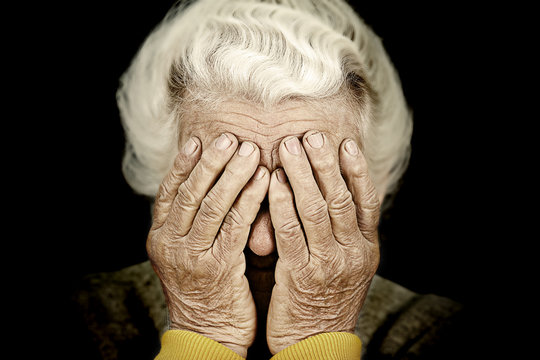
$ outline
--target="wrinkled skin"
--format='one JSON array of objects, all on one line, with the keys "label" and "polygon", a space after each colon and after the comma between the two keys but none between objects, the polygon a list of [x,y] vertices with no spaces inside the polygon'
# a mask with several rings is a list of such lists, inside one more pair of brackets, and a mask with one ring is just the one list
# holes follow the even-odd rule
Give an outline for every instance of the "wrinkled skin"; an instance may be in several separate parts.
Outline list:
[{"label": "wrinkled skin", "polygon": [[[340,149],[340,162],[335,158],[324,135],[320,133],[304,136],[304,146],[294,137],[286,140],[279,149],[284,169],[290,181],[290,186],[281,172],[272,177],[269,192],[270,213],[274,227],[279,257],[275,272],[276,284],[273,289],[268,315],[267,340],[271,352],[275,353],[312,335],[333,331],[353,332],[360,309],[378,265],[379,256],[377,231],[379,204],[376,192],[369,179],[366,164],[356,144],[351,140],[345,140]],[[340,163],[345,179],[340,174]]]},{"label": "wrinkled skin", "polygon": [[[328,115],[309,107],[294,103],[271,112],[264,112],[251,105],[240,103],[225,103],[219,112],[194,112],[192,120],[181,129],[180,142],[183,146],[171,170],[162,183],[156,199],[153,223],[147,242],[148,254],[166,295],[172,329],[190,330],[214,339],[245,357],[255,337],[257,325],[255,303],[251,294],[255,287],[269,284],[248,283],[245,275],[246,261],[243,251],[247,244],[262,260],[277,249],[279,259],[275,267],[275,284],[272,290],[266,325],[267,344],[273,354],[314,334],[332,331],[354,332],[356,320],[379,261],[377,228],[379,212],[379,199],[368,174],[365,160],[357,145],[358,139],[348,139],[358,130],[346,111],[335,110],[331,122]],[[260,208],[265,196],[268,200],[269,208]]]},{"label": "wrinkled skin", "polygon": [[[201,145],[196,138],[190,140],[178,156],[172,169],[161,185],[155,205],[153,223],[147,242],[147,250],[153,266],[161,281],[169,308],[171,329],[189,330],[206,336],[227,346],[241,355],[246,357],[247,349],[254,339],[256,327],[256,313],[248,282],[244,274],[246,265],[243,252],[249,232],[250,225],[255,218],[268,187],[268,170],[263,167],[258,168],[259,152],[255,145],[245,142],[239,150],[237,139],[231,134],[224,134],[201,156]],[[213,184],[223,169],[223,175]],[[190,153],[195,145],[194,153]]]}]

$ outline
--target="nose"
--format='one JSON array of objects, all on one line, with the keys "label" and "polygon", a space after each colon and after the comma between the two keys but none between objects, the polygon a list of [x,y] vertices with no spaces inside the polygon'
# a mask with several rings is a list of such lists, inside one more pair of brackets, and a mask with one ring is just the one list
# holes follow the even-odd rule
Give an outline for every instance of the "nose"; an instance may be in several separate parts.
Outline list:
[{"label": "nose", "polygon": [[[268,200],[267,196],[262,203],[259,212],[251,226],[248,242],[249,247],[253,253],[259,256],[264,256],[269,255],[276,250],[273,227],[269,211]],[[278,146],[279,148],[279,142],[268,147],[264,147],[258,144],[260,152],[260,158],[259,165],[266,167],[271,173],[278,167],[280,166]]]},{"label": "nose", "polygon": [[251,230],[249,236],[248,245],[252,252],[259,256],[264,256],[269,255],[276,250],[273,227],[271,221],[270,214],[266,205],[263,209],[262,205],[261,208],[255,220],[251,226]]},{"label": "nose", "polygon": [[279,142],[277,145],[267,148],[259,147],[260,151],[260,158],[259,165],[265,166],[271,173],[276,169],[281,166],[279,155]]}]

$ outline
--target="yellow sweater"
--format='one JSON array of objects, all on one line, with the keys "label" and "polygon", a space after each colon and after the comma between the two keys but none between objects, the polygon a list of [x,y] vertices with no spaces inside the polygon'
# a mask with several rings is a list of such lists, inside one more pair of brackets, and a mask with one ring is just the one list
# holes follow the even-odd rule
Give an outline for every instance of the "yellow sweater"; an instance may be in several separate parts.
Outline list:
[{"label": "yellow sweater", "polygon": [[[340,332],[334,332],[330,333],[325,333],[310,337],[298,343],[288,347],[273,356],[271,360],[356,360],[360,359],[361,349],[361,340],[355,335],[350,333]],[[199,334],[192,332],[180,330],[169,330],[163,335],[161,343],[162,345],[161,350],[155,360],[242,360],[243,358],[232,350],[213,340]]]}]

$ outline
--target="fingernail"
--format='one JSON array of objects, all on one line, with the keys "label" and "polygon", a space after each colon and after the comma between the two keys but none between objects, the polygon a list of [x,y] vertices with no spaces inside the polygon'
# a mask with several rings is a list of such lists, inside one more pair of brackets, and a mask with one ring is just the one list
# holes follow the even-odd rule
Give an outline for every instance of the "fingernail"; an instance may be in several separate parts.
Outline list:
[{"label": "fingernail", "polygon": [[277,171],[276,169],[276,176],[279,182],[281,183],[285,183],[287,182],[287,178],[283,170],[282,169],[278,169]]},{"label": "fingernail", "polygon": [[194,140],[193,138],[190,138],[186,143],[183,148],[183,152],[187,155],[189,155],[193,154],[198,147],[198,145]]},{"label": "fingernail", "polygon": [[243,142],[240,147],[238,154],[239,156],[243,156],[244,157],[249,156],[254,150],[254,146],[249,143]]},{"label": "fingernail", "polygon": [[357,146],[355,142],[353,140],[349,140],[345,145],[345,150],[351,155],[355,156],[357,155],[359,151]]},{"label": "fingernail", "polygon": [[217,149],[223,150],[230,146],[232,142],[226,134],[223,134],[216,140],[215,145]]},{"label": "fingernail", "polygon": [[298,138],[294,137],[285,142],[285,146],[289,153],[293,154],[294,155],[299,155],[301,151],[300,148],[300,144]]},{"label": "fingernail", "polygon": [[255,180],[259,180],[264,177],[266,172],[264,171],[263,167],[259,167],[256,172],[255,176]]},{"label": "fingernail", "polygon": [[322,147],[324,142],[323,139],[322,134],[320,133],[316,133],[311,135],[307,138],[307,141],[311,147],[318,149]]}]

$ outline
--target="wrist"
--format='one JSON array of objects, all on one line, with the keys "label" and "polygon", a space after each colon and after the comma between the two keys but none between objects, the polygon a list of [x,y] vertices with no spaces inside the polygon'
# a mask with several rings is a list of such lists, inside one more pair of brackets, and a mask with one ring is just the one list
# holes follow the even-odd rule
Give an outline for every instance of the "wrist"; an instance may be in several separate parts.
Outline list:
[{"label": "wrist", "polygon": [[234,342],[229,339],[230,334],[224,334],[220,331],[207,327],[202,328],[200,327],[196,328],[179,324],[176,322],[171,321],[169,328],[171,330],[180,330],[187,331],[201,335],[207,338],[215,341],[233,351],[245,359],[247,356],[248,347],[240,345]]}]

